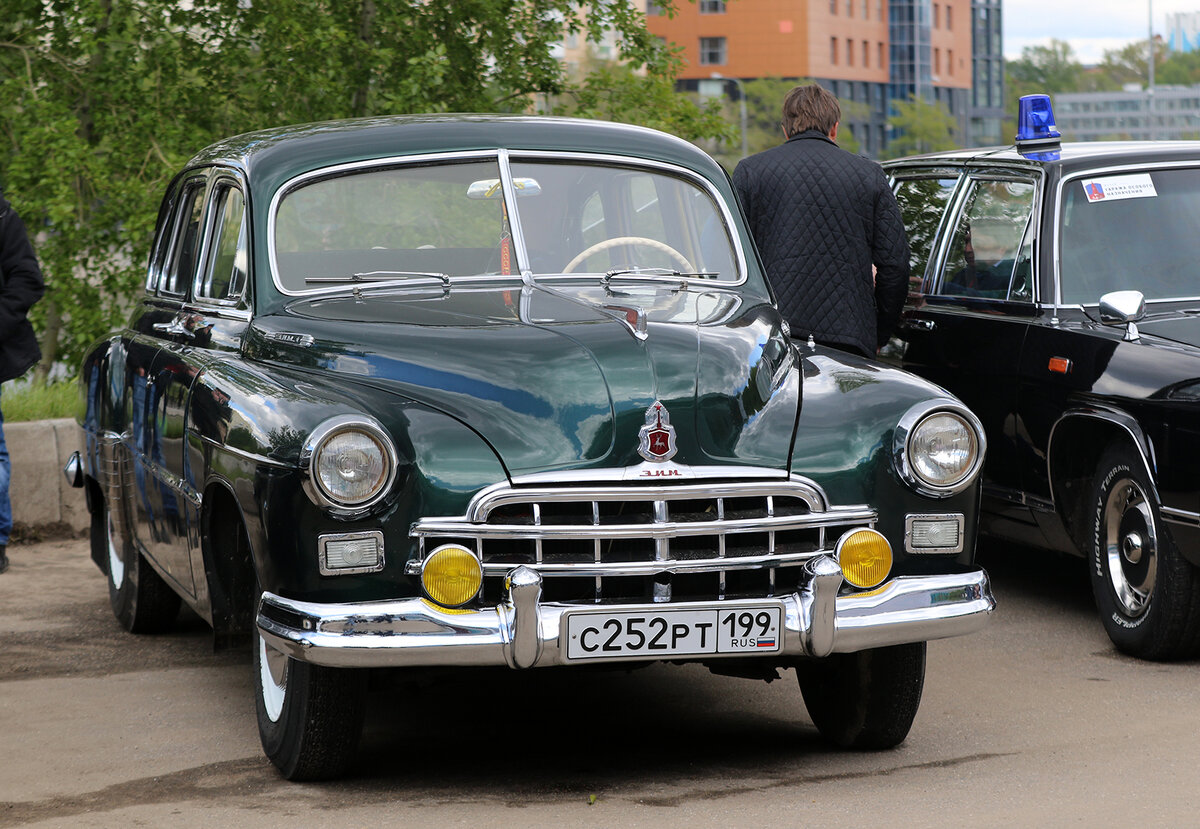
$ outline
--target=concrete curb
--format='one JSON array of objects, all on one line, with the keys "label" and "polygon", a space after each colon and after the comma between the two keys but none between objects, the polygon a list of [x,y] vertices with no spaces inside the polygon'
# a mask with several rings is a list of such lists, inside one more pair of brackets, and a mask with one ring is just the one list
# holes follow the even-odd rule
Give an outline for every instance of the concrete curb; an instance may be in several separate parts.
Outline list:
[{"label": "concrete curb", "polygon": [[10,492],[14,522],[28,526],[65,524],[77,531],[85,531],[90,524],[83,490],[71,487],[62,471],[71,454],[81,448],[82,430],[73,418],[10,423],[4,423],[4,435],[12,465]]}]

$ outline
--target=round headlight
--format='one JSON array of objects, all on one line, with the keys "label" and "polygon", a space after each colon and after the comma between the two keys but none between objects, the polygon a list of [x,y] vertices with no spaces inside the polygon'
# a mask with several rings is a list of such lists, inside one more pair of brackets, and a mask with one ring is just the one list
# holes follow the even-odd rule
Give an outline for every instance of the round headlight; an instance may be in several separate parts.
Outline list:
[{"label": "round headlight", "polygon": [[939,488],[951,487],[961,482],[971,471],[977,457],[978,447],[975,432],[963,418],[949,412],[939,412],[928,417],[917,424],[909,441],[909,454],[913,470],[926,483]]},{"label": "round headlight", "polygon": [[985,440],[981,425],[972,413],[956,401],[933,401],[911,408],[901,420],[896,430],[895,455],[896,467],[902,478],[922,493],[935,496],[947,496],[960,491],[970,485],[982,462],[985,449]]},{"label": "round headlight", "polygon": [[302,453],[301,464],[307,468],[313,499],[332,507],[361,509],[373,504],[385,495],[395,475],[396,461],[391,442],[378,424],[360,418],[340,417],[326,422],[313,432]]}]

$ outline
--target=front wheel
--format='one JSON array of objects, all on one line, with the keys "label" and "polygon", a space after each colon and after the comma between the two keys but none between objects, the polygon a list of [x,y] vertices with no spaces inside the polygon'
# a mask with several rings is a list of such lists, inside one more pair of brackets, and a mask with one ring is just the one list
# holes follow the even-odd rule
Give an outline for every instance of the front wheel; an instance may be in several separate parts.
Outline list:
[{"label": "front wheel", "polygon": [[1190,657],[1200,649],[1200,579],[1195,568],[1178,553],[1161,517],[1160,509],[1143,463],[1130,448],[1113,445],[1103,455],[1094,476],[1089,517],[1089,574],[1100,618],[1110,639],[1120,651],[1141,658],[1159,660]]},{"label": "front wheel", "polygon": [[814,724],[824,738],[843,748],[868,749],[885,749],[897,746],[906,738],[919,707],[922,695],[926,660],[926,643],[920,642],[829,656],[797,664],[798,680],[807,709]]},{"label": "front wheel", "polygon": [[356,754],[366,708],[366,675],[364,670],[328,668],[298,661],[275,649],[264,640],[256,626],[254,638],[254,672],[256,683],[256,710],[261,742],[266,755],[287,779],[295,781],[332,779],[345,773]]},{"label": "front wheel", "polygon": [[178,616],[181,601],[179,597],[138,551],[134,540],[125,538],[116,528],[111,511],[106,502],[93,519],[91,529],[91,542],[94,558],[102,558],[108,578],[110,604],[117,621],[128,631],[134,633],[157,633],[168,629]]}]

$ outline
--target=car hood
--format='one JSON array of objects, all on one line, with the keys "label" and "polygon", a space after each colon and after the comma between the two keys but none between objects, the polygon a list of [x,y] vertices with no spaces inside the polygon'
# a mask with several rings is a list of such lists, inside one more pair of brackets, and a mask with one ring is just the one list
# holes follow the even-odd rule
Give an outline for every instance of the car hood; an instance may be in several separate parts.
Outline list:
[{"label": "car hood", "polygon": [[[560,288],[534,286],[453,288],[422,292],[373,290],[295,301],[282,313],[257,318],[251,344],[256,358],[309,367],[322,382],[336,386],[341,379],[385,389],[442,411],[465,423],[491,445],[512,476],[597,467],[618,467],[633,476],[685,476],[693,467],[717,465],[755,466],[786,470],[800,402],[800,382],[795,355],[782,334],[778,312],[764,299],[748,299],[733,291],[659,286],[605,289],[599,286]],[[675,455],[646,462],[646,424],[672,434]]]},{"label": "car hood", "polygon": [[1200,349],[1200,313],[1189,313],[1186,312],[1148,316],[1136,324],[1140,334],[1163,338],[1180,344],[1187,345]]}]

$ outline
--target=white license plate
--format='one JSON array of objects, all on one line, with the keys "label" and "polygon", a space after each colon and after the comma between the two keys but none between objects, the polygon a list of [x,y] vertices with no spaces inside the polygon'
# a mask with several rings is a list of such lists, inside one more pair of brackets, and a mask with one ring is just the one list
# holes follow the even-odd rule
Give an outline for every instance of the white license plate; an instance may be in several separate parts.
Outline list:
[{"label": "white license plate", "polygon": [[597,659],[629,657],[656,658],[667,656],[713,653],[768,653],[781,651],[781,606],[753,606],[692,609],[645,608],[631,611],[577,611],[566,615],[567,659]]}]

